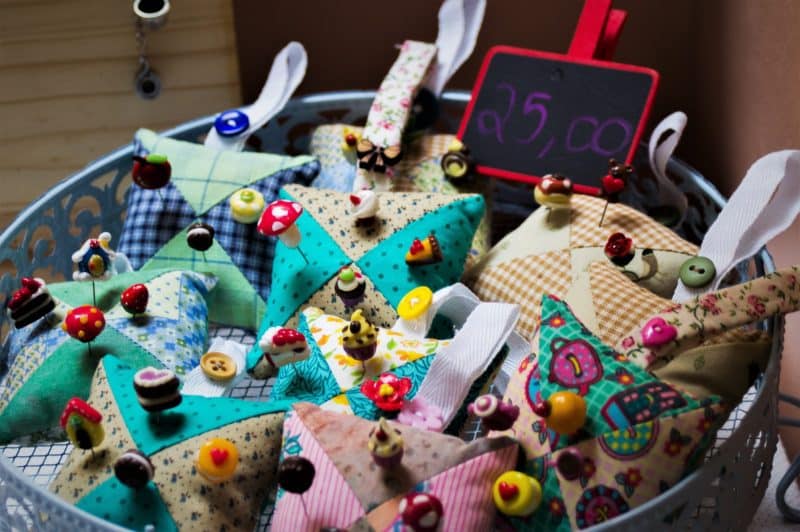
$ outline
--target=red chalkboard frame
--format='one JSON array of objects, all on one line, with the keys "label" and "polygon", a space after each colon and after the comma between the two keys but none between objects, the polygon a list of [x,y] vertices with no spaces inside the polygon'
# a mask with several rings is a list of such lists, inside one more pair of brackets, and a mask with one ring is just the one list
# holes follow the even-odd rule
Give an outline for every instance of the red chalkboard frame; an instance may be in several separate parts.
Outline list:
[{"label": "red chalkboard frame", "polygon": [[[631,163],[645,129],[658,87],[660,77],[657,71],[649,68],[626,64],[554,53],[501,45],[497,45],[489,49],[483,61],[471,93],[471,98],[465,110],[457,135],[459,139],[463,138],[471,118],[474,107],[494,57],[499,54],[507,54],[539,58],[573,64],[579,64],[647,75],[651,77],[652,83],[643,111],[633,137],[630,148],[625,160],[627,164]],[[480,174],[525,183],[536,184],[541,180],[541,176],[530,175],[479,164],[476,164],[476,171]],[[578,193],[599,195],[601,189],[578,184],[574,184],[574,190]],[[598,174],[598,183],[602,176]]]}]

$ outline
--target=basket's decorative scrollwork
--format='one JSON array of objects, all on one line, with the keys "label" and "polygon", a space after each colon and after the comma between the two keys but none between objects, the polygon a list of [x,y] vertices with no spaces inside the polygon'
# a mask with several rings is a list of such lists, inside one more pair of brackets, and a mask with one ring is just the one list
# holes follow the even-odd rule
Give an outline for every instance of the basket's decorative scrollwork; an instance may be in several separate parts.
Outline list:
[{"label": "basket's decorative scrollwork", "polygon": [[[777,439],[775,433],[775,402],[781,345],[777,340],[760,391],[754,392],[750,405],[737,409],[730,433],[706,464],[686,478],[679,487],[599,529],[641,530],[647,527],[707,530],[713,528],[730,529],[750,520],[766,488]],[[54,280],[69,278],[72,267],[70,255],[84,240],[101,229],[119,236],[125,216],[125,189],[131,167],[132,145],[117,150],[61,183],[24,211],[0,237],[0,304],[18,287],[21,277],[36,274]],[[119,530],[63,503],[33,483],[0,455],[0,530]],[[347,92],[304,97],[291,101],[283,113],[257,133],[264,151],[297,153],[307,151],[310,133],[315,125],[333,122],[362,123],[374,96],[373,92]],[[672,160],[670,169],[680,187],[689,197],[690,210],[680,232],[697,241],[716,216],[722,197],[702,177],[683,163]],[[469,98],[468,93],[446,93],[440,120],[443,130],[455,132],[463,108]],[[215,116],[209,116],[182,125],[164,134],[184,140],[199,141],[212,125]],[[653,192],[653,183],[644,178],[639,186],[630,187],[629,201],[635,206],[647,206],[647,196]],[[3,311],[0,315],[0,334],[4,337],[9,325]],[[782,338],[782,319],[774,323],[775,338]],[[770,269],[769,258],[765,253],[762,258]],[[41,234],[49,234],[52,238],[39,240]],[[4,355],[0,351],[0,370]]]}]

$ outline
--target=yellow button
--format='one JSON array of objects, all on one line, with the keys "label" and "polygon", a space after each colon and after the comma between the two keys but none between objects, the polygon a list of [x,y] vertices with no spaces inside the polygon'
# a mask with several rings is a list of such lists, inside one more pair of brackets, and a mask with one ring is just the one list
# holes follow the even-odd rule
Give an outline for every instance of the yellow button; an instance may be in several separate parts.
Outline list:
[{"label": "yellow button", "polygon": [[237,364],[231,357],[225,354],[217,352],[209,352],[202,356],[200,363],[201,368],[205,375],[214,380],[226,381],[231,379],[236,375],[237,369]]},{"label": "yellow button", "polygon": [[408,292],[400,301],[397,308],[398,314],[401,318],[410,320],[417,319],[427,311],[432,302],[433,293],[430,288],[424,286],[420,286]]}]

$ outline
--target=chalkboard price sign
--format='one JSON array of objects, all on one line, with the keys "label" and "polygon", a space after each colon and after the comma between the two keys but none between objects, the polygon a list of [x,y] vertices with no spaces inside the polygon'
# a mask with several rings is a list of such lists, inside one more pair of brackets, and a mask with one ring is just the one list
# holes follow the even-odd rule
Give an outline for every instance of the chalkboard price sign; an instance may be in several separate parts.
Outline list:
[{"label": "chalkboard price sign", "polygon": [[561,173],[571,178],[578,192],[598,193],[599,178],[606,173],[609,158],[630,162],[641,137],[658,83],[658,73],[647,68],[502,46],[491,49],[485,58],[459,131],[459,137],[471,151],[479,173],[515,180],[536,183],[540,177],[549,173]]}]

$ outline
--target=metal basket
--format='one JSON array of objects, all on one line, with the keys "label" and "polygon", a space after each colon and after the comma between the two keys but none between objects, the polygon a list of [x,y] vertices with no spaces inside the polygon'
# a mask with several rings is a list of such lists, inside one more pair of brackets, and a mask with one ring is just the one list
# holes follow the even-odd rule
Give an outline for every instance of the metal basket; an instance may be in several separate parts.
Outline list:
[{"label": "metal basket", "polygon": [[[661,496],[601,526],[596,529],[632,530],[657,529],[723,530],[742,529],[751,521],[767,486],[776,445],[776,403],[784,322],[780,318],[766,323],[774,339],[767,369],[724,425],[704,465]],[[0,237],[0,291],[0,303],[19,286],[20,277],[35,275],[53,281],[67,279],[72,272],[71,252],[86,239],[104,229],[118,236],[126,214],[125,198],[130,180],[132,145],[127,145],[96,161],[60,183],[23,211]],[[0,530],[123,530],[63,502],[45,489],[71,448],[66,442],[31,446],[8,445],[0,452]],[[258,133],[256,143],[266,152],[305,153],[312,128],[323,123],[363,123],[375,93],[356,91],[308,96],[292,100],[281,115]],[[689,197],[690,210],[678,232],[695,241],[703,234],[725,202],[719,192],[695,170],[674,158],[668,168],[674,180]],[[461,91],[445,93],[438,128],[453,132],[470,95]],[[624,199],[635,207],[645,208],[657,185],[644,171]],[[214,116],[208,116],[167,131],[164,135],[196,142],[212,125]],[[751,269],[758,274],[774,270],[770,256],[765,251],[740,270],[746,275]],[[263,398],[269,391],[247,382],[232,394],[245,399]],[[510,185],[496,181],[489,192],[501,197]],[[5,313],[0,313],[0,337],[5,338],[10,327]],[[262,517],[259,529],[268,527],[268,517]],[[252,336],[241,337],[236,339],[252,342]],[[494,206],[502,209],[502,200]]]}]

